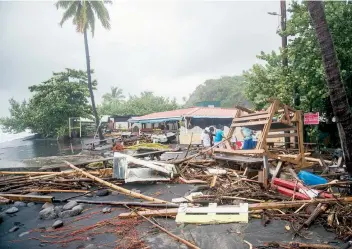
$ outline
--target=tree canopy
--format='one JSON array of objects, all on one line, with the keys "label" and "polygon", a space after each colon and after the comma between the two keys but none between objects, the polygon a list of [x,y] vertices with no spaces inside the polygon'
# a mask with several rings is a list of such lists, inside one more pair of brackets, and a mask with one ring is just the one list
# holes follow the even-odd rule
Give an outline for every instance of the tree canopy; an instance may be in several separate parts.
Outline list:
[{"label": "tree canopy", "polygon": [[[293,2],[288,10],[291,13],[290,18],[287,22],[287,28],[284,34],[289,37],[289,43],[287,48],[287,52],[289,64],[287,69],[283,68],[281,63],[282,51],[267,53],[262,52],[258,57],[265,63],[257,64],[244,74],[247,83],[246,92],[248,97],[255,105],[258,109],[262,108],[268,98],[275,96],[285,103],[293,105],[293,90],[296,84],[298,88],[301,105],[297,107],[305,111],[318,111],[330,118],[332,117],[332,110],[329,98],[320,51],[315,33],[311,23],[305,2],[301,3]],[[352,101],[352,48],[351,44],[352,22],[352,2],[324,1],[326,18],[330,29],[339,61],[343,80],[345,84],[350,104]]]},{"label": "tree canopy", "polygon": [[60,24],[61,26],[68,20],[72,17],[73,23],[76,27],[76,32],[84,33],[86,29],[90,29],[94,37],[96,17],[100,20],[101,23],[104,28],[109,30],[111,26],[110,23],[110,18],[109,13],[105,5],[106,4],[111,4],[113,1],[105,0],[103,1],[99,0],[95,0],[91,1],[87,0],[83,1],[78,1],[74,0],[68,1],[64,0],[60,0],[55,4],[58,10],[60,8],[65,9]]},{"label": "tree canopy", "polygon": [[185,106],[194,106],[197,102],[206,101],[220,101],[221,107],[233,107],[234,105],[238,105],[246,107],[250,107],[252,106],[245,96],[245,89],[244,78],[241,76],[224,76],[218,79],[211,79],[207,80],[202,84],[198,86],[195,90],[190,96],[188,100],[186,101]]},{"label": "tree canopy", "polygon": [[160,96],[156,96],[153,92],[149,92],[147,91],[143,92],[139,95],[130,95],[127,100],[123,100],[125,99],[120,97],[124,95],[121,89],[118,89],[118,95],[114,98],[112,98],[113,92],[104,95],[102,104],[98,107],[100,114],[111,115],[143,115],[155,112],[160,112],[164,111],[173,110],[179,108],[175,99],[171,99]]},{"label": "tree canopy", "polygon": [[[29,89],[34,95],[27,101],[19,102],[13,99],[9,99],[10,107],[10,117],[1,118],[0,121],[6,131],[11,131],[20,132],[27,128],[31,129],[32,132],[40,134],[44,136],[59,136],[64,135],[68,128],[68,119],[71,117],[91,117],[91,107],[88,101],[89,93],[87,85],[87,76],[86,72],[79,70],[67,69],[63,72],[54,73],[51,78],[37,85],[30,86]],[[98,84],[94,80],[93,85]]]}]

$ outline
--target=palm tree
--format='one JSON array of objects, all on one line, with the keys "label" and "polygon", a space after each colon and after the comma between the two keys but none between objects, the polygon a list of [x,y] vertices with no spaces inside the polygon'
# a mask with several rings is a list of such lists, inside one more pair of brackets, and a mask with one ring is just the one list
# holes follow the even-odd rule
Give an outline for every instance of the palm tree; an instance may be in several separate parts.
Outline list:
[{"label": "palm tree", "polygon": [[84,0],[71,0],[69,1],[65,0],[61,0],[56,3],[57,9],[61,8],[65,10],[60,23],[61,26],[68,20],[72,18],[73,19],[73,23],[76,27],[76,31],[84,34],[84,41],[85,47],[86,61],[88,80],[88,86],[91,98],[92,108],[100,140],[104,139],[100,126],[99,118],[96,107],[95,102],[92,84],[89,51],[87,33],[88,28],[92,32],[92,36],[94,36],[95,24],[96,17],[99,19],[102,25],[106,29],[110,29],[110,19],[108,11],[104,3],[112,3],[112,1],[90,0],[92,1]]},{"label": "palm tree", "polygon": [[118,102],[124,99],[126,97],[123,94],[123,90],[121,88],[117,87],[111,87],[111,92],[109,93],[107,93],[102,96],[105,101],[109,102],[114,101],[118,101]]},{"label": "palm tree", "polygon": [[322,1],[308,1],[308,8],[315,31],[321,50],[323,62],[329,93],[334,115],[338,124],[341,143],[341,146],[343,150],[345,159],[346,167],[349,173],[352,174],[352,115],[346,92],[341,76],[338,61],[334,47],[333,41],[328,26],[325,16],[324,7]]}]

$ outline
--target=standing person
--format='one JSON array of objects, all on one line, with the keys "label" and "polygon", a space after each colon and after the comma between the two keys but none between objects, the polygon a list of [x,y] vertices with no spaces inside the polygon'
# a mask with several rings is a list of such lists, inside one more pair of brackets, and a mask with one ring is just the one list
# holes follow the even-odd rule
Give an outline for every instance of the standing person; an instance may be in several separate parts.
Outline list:
[{"label": "standing person", "polygon": [[243,144],[242,149],[246,150],[248,149],[252,149],[253,147],[253,136],[252,138],[253,131],[250,129],[246,127],[242,127],[241,132],[242,136],[243,134],[244,140]]},{"label": "standing person", "polygon": [[[212,127],[206,127],[202,133],[201,136],[201,140],[204,150],[206,150],[213,146],[213,137],[212,133],[214,130],[214,128]],[[210,156],[211,155],[211,151],[209,151],[206,153]],[[206,154],[204,154],[204,159],[206,158]]]},{"label": "standing person", "polygon": [[220,125],[219,127],[220,128],[216,130],[214,141],[214,145],[216,145],[220,143],[224,137],[224,127]]}]

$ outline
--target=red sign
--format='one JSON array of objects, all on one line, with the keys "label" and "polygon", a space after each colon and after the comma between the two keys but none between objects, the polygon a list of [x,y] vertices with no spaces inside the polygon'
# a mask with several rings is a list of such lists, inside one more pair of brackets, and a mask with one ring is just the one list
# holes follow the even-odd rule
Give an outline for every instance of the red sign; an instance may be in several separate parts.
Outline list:
[{"label": "red sign", "polygon": [[304,124],[307,125],[315,125],[319,124],[319,112],[315,113],[305,113],[304,116]]}]

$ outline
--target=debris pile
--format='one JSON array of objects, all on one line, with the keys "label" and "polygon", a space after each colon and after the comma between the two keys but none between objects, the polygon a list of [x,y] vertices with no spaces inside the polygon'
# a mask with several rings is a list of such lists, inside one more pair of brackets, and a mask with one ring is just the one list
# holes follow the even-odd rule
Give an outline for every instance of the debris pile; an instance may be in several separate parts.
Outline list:
[{"label": "debris pile", "polygon": [[[43,243],[55,243],[64,245],[85,238],[90,234],[115,233],[118,237],[117,248],[149,248],[143,240],[144,236],[136,228],[145,221],[153,227],[167,234],[175,240],[192,248],[199,248],[194,241],[186,240],[172,233],[158,223],[154,217],[164,217],[175,219],[176,224],[215,224],[239,222],[248,223],[252,219],[261,219],[263,226],[267,226],[271,221],[279,219],[289,221],[285,228],[293,237],[300,237],[309,240],[309,228],[314,222],[334,231],[341,240],[349,240],[352,235],[352,197],[347,196],[351,182],[347,179],[341,180],[341,175],[348,175],[344,172],[329,174],[324,167],[318,168],[323,174],[306,173],[289,163],[278,160],[272,160],[268,163],[270,172],[267,178],[263,177],[265,171],[257,161],[249,160],[245,163],[234,160],[217,155],[212,159],[203,159],[202,152],[194,153],[188,156],[189,150],[183,159],[177,159],[164,162],[140,159],[144,156],[130,156],[119,153],[115,155],[118,160],[112,159],[114,164],[104,164],[105,168],[92,170],[87,166],[78,166],[66,161],[62,162],[70,169],[61,172],[1,171],[0,188],[1,202],[16,201],[14,205],[5,212],[9,215],[18,212],[26,202],[45,202],[39,215],[41,219],[63,219],[76,216],[75,220],[88,219],[94,215],[85,205],[104,205],[98,213],[111,216],[113,208],[117,206],[126,211],[115,216],[99,221],[92,225],[80,227],[62,220],[57,220],[52,225],[52,230],[41,231],[42,237],[36,239]],[[128,180],[126,171],[137,172],[139,168],[151,170],[154,181],[194,185],[190,191],[183,196],[167,201],[123,187]],[[77,198],[94,193],[98,196],[105,196],[109,194],[106,187],[137,200],[130,201],[90,200]],[[256,248],[335,248],[320,244],[309,245],[300,243],[286,244],[279,242]],[[62,206],[51,205],[55,198],[46,194],[58,192],[78,194],[63,200]],[[307,179],[311,174],[318,183],[313,185]],[[158,180],[160,175],[167,176],[167,180]],[[323,183],[318,181],[324,179]]]}]

